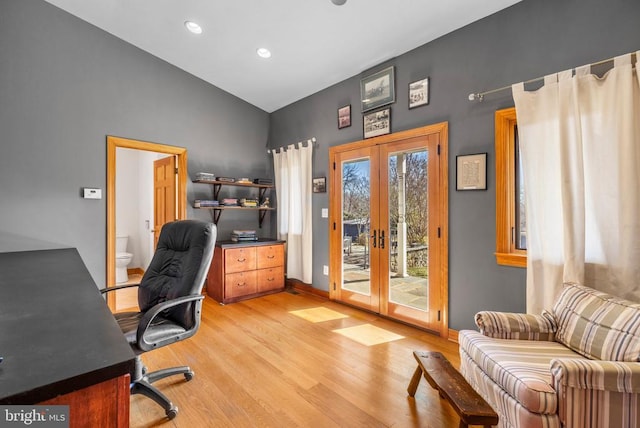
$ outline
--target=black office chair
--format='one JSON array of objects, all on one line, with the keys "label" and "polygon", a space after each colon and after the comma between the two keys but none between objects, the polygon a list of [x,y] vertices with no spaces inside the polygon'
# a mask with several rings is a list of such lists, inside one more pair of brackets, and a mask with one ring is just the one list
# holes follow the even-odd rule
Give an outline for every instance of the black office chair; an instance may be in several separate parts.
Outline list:
[{"label": "black office chair", "polygon": [[195,334],[199,326],[203,299],[202,291],[212,258],[216,239],[216,226],[211,223],[192,220],[183,220],[165,224],[161,231],[153,258],[142,279],[140,284],[117,286],[102,290],[103,293],[130,287],[138,286],[138,298],[139,312],[129,312],[115,313],[114,316],[136,355],[135,369],[131,376],[131,394],[142,394],[152,399],[163,407],[168,418],[173,420],[179,409],[151,383],[172,375],[183,374],[187,382],[193,378],[194,372],[187,366],[164,369],[149,373],[140,358],[140,354],[189,338]]}]

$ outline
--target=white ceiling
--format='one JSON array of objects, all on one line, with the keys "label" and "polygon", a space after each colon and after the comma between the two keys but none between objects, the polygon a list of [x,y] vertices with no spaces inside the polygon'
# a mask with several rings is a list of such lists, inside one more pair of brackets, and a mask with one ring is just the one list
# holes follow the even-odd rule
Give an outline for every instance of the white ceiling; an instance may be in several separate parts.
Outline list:
[{"label": "white ceiling", "polygon": [[[349,0],[340,7],[327,0],[45,0],[50,3],[230,93],[266,111],[271,112],[346,79],[452,31],[516,3],[522,0]],[[187,19],[197,22],[204,30],[200,36],[187,32],[183,24]],[[273,55],[267,60],[258,57],[255,50],[260,47],[269,48]]]}]

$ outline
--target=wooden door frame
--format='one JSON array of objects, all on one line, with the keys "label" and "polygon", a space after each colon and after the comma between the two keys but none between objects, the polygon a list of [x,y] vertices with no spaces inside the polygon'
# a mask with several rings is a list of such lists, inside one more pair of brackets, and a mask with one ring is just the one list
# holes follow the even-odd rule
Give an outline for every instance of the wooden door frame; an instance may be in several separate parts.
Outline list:
[{"label": "wooden door frame", "polygon": [[[115,286],[115,264],[116,214],[116,148],[124,148],[154,152],[170,155],[175,155],[177,159],[176,164],[178,169],[177,188],[177,219],[186,219],[186,209],[187,199],[186,195],[187,173],[187,148],[153,143],[107,135],[107,182],[106,195],[107,199],[106,264],[106,287]],[[107,294],[107,302],[111,310],[115,310],[116,295],[112,292]]]},{"label": "wooden door frame", "polygon": [[[439,253],[434,255],[439,262],[440,269],[439,273],[440,277],[441,309],[442,310],[438,333],[444,338],[449,338],[448,317],[448,121],[435,124],[358,141],[329,148],[329,171],[333,171],[336,153],[353,150],[374,145],[380,145],[420,137],[427,137],[432,134],[438,134],[440,142],[440,167],[437,179],[442,196],[438,201],[437,206],[440,216],[440,234],[441,243]],[[340,270],[340,260],[336,257],[330,257],[330,276],[329,293],[331,300],[339,297],[334,289],[337,275]],[[329,246],[330,254],[342,254],[342,237],[332,232],[332,226],[329,227]],[[337,201],[339,197],[337,192],[341,191],[336,185],[335,180],[329,180],[329,201]],[[337,222],[332,209],[330,209],[329,223]]]}]

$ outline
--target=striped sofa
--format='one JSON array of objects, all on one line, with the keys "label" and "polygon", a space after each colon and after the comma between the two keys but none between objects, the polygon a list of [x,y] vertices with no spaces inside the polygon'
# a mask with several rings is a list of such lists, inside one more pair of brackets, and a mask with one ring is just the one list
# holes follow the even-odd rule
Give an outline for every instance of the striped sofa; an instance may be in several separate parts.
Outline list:
[{"label": "striped sofa", "polygon": [[566,283],[552,310],[536,315],[484,311],[476,314],[475,321],[481,331],[461,330],[459,336],[462,374],[474,389],[480,393],[499,415],[501,427],[600,427],[605,428],[640,427],[640,318],[640,305],[573,283]]}]

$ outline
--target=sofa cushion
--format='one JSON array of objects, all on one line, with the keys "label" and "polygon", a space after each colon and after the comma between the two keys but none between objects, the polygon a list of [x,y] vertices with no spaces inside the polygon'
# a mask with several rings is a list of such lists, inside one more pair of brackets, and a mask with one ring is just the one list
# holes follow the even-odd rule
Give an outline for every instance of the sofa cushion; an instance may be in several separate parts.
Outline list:
[{"label": "sofa cushion", "polygon": [[564,288],[556,302],[553,310],[558,326],[556,340],[588,358],[601,360],[633,362],[640,360],[640,305],[575,283],[566,283]]},{"label": "sofa cushion", "polygon": [[557,395],[552,384],[550,368],[550,360],[560,357],[583,358],[558,342],[515,340],[490,338],[472,330],[462,330],[459,334],[459,345],[481,369],[488,376],[526,409],[534,413],[551,414],[557,412]]}]

